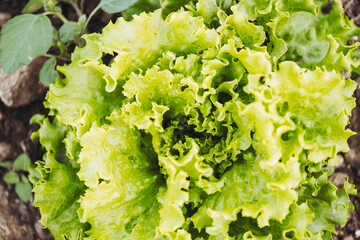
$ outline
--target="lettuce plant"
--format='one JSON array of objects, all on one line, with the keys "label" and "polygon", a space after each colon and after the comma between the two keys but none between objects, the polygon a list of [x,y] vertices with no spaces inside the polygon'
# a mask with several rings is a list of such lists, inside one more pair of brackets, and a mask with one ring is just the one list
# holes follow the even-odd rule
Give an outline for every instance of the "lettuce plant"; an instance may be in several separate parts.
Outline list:
[{"label": "lettuce plant", "polygon": [[347,39],[358,33],[358,29],[343,15],[340,1],[335,1],[330,14],[323,14],[320,9],[328,1],[294,0],[268,1],[244,0],[237,2],[201,0],[186,2],[186,6],[166,16],[159,10],[147,14],[143,13],[127,22],[122,18],[104,28],[101,34],[96,33],[83,36],[86,46],[74,50],[71,64],[57,68],[66,77],[57,79],[48,92],[46,105],[50,110],[50,118],[37,115],[32,120],[42,125],[33,138],[39,137],[46,151],[44,159],[31,168],[30,179],[34,186],[34,204],[41,209],[41,223],[51,231],[57,239],[173,239],[329,239],[335,232],[335,225],[344,226],[352,205],[347,194],[356,194],[354,187],[346,181],[340,190],[327,180],[332,171],[327,164],[337,162],[337,152],[349,150],[346,141],[353,133],[347,129],[348,116],[355,105],[352,95],[357,83],[342,76],[339,71],[357,71],[357,60],[352,58],[356,46],[346,46]]}]

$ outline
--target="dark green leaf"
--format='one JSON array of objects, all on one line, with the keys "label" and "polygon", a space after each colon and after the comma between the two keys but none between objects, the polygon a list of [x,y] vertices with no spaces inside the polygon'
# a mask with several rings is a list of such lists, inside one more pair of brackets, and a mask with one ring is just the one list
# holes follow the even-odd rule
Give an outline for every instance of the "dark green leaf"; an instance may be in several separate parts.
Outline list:
[{"label": "dark green leaf", "polygon": [[135,3],[138,1],[136,0],[101,0],[98,6],[103,10],[108,13],[111,14],[121,12],[127,9]]},{"label": "dark green leaf", "polygon": [[26,5],[22,11],[22,13],[33,13],[37,11],[43,7],[43,3],[42,0],[30,0]]},{"label": "dark green leaf", "polygon": [[18,182],[19,182],[19,177],[17,173],[12,171],[10,173],[9,171],[6,175],[5,173],[4,180],[4,181],[10,184],[14,184]]},{"label": "dark green leaf", "polygon": [[167,16],[169,13],[174,12],[178,10],[183,6],[189,3],[191,1],[189,0],[178,1],[176,0],[160,0],[161,6],[163,12],[163,16]]},{"label": "dark green leaf", "polygon": [[[43,225],[48,227],[56,239],[77,239],[79,235],[85,228],[85,224],[80,222],[77,211],[80,207],[79,199],[84,192],[84,185],[82,181],[81,182],[76,174],[76,170],[72,168],[59,163],[48,152],[47,157],[47,162],[51,163],[51,170],[47,169],[49,175],[38,180],[37,181],[35,176],[30,175],[29,179],[36,180],[34,183],[34,205],[40,208],[42,216],[40,221]],[[41,170],[38,168],[41,172],[46,169]]]},{"label": "dark green leaf", "polygon": [[23,202],[28,202],[31,196],[32,188],[29,182],[26,177],[22,176],[21,181],[15,184],[15,190],[19,197]]},{"label": "dark green leaf", "polygon": [[131,20],[133,15],[138,15],[143,12],[151,12],[161,7],[160,4],[159,0],[138,0],[138,1],[122,13],[122,16],[127,20]]},{"label": "dark green leaf", "polygon": [[31,161],[30,161],[29,157],[25,154],[20,154],[22,155],[19,155],[15,161],[13,166],[15,170],[21,170],[28,171],[29,169],[28,167]]},{"label": "dark green leaf", "polygon": [[0,60],[3,70],[8,73],[12,73],[22,65],[29,64],[33,59],[46,53],[51,46],[53,32],[50,20],[45,15],[26,14],[17,16],[5,23],[1,30],[0,49]]},{"label": "dark green leaf", "polygon": [[44,86],[49,87],[50,84],[55,82],[56,78],[60,77],[57,71],[55,71],[56,61],[55,57],[53,57],[51,58],[45,62],[40,72],[40,81]]}]

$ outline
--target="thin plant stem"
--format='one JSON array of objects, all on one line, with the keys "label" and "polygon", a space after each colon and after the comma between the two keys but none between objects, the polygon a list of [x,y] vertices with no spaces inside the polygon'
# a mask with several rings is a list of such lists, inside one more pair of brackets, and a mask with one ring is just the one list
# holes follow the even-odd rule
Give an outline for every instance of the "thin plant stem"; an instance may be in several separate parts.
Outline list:
[{"label": "thin plant stem", "polygon": [[70,58],[68,58],[63,56],[50,54],[47,53],[42,56],[49,58],[50,58],[54,57],[60,60],[66,61],[70,61]]},{"label": "thin plant stem", "polygon": [[75,2],[71,1],[62,0],[65,2],[71,5],[75,11],[78,16],[80,17],[82,15],[82,11],[81,10]]},{"label": "thin plant stem", "polygon": [[84,34],[89,23],[91,19],[100,8],[99,5],[90,13],[90,14],[85,23],[81,31],[80,36]]},{"label": "thin plant stem", "polygon": [[81,0],[80,3],[80,8],[81,12],[84,12],[84,0]]},{"label": "thin plant stem", "polygon": [[77,5],[77,4],[73,2],[69,3],[71,4],[79,17],[82,15],[82,11],[80,9]]},{"label": "thin plant stem", "polygon": [[64,17],[61,13],[57,12],[46,12],[42,14],[47,15],[53,15],[57,16],[60,20],[64,22],[64,23],[68,21],[65,16]]}]

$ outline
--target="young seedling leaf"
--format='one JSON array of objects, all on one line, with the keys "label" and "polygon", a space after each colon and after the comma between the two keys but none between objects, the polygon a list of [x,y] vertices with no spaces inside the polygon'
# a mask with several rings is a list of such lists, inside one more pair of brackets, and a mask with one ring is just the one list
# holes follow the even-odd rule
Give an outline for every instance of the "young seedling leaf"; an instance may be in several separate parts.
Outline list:
[{"label": "young seedling leaf", "polygon": [[84,24],[86,22],[87,18],[88,17],[84,14],[80,16],[78,20],[79,23]]},{"label": "young seedling leaf", "polygon": [[80,17],[78,22],[70,21],[66,22],[60,27],[59,32],[60,36],[60,40],[64,43],[72,41],[74,41],[77,35],[80,35],[82,28],[83,25],[86,19],[86,17],[87,16],[83,15]]},{"label": "young seedling leaf", "polygon": [[51,46],[53,32],[50,20],[45,15],[26,14],[17,16],[5,23],[1,30],[0,49],[0,60],[3,70],[8,73],[12,73],[22,65],[29,64],[33,59],[46,53]]},{"label": "young seedling leaf", "polygon": [[30,0],[26,5],[22,11],[22,13],[33,13],[39,10],[43,7],[43,3],[42,0]]},{"label": "young seedling leaf", "polygon": [[29,157],[25,154],[22,154],[18,156],[13,165],[14,169],[17,170],[29,171],[29,167],[28,167],[31,161],[30,161]]},{"label": "young seedling leaf", "polygon": [[40,72],[40,81],[44,86],[49,87],[51,83],[54,83],[57,77],[58,79],[59,75],[57,71],[55,71],[56,61],[55,57],[53,57],[51,58],[45,62]]},{"label": "young seedling leaf", "polygon": [[12,166],[12,162],[8,161],[3,161],[5,162],[0,162],[0,167],[9,168],[13,167]]},{"label": "young seedling leaf", "polygon": [[26,202],[30,200],[32,188],[29,182],[26,177],[22,176],[21,181],[15,184],[15,190],[19,197],[23,202]]},{"label": "young seedling leaf", "polygon": [[6,175],[5,173],[4,180],[4,181],[10,184],[14,184],[19,182],[19,177],[17,173],[12,171],[8,172]]},{"label": "young seedling leaf", "polygon": [[101,0],[98,6],[99,7],[107,13],[111,14],[121,12],[127,9],[139,0]]}]

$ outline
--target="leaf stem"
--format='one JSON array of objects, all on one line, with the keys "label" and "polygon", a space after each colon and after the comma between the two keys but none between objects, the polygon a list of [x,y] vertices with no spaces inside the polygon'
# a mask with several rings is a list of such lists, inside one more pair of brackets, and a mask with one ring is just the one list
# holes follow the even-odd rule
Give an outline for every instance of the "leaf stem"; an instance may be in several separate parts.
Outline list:
[{"label": "leaf stem", "polygon": [[76,3],[70,0],[60,0],[63,2],[70,4],[73,8],[78,16],[80,17],[82,14],[82,12]]},{"label": "leaf stem", "polygon": [[84,0],[81,0],[80,2],[80,6],[81,12],[84,12]]},{"label": "leaf stem", "polygon": [[78,4],[73,3],[75,2],[70,2],[70,3],[73,7],[79,17],[82,15],[82,11],[80,9],[77,5]]},{"label": "leaf stem", "polygon": [[45,57],[50,58],[54,57],[60,60],[66,61],[70,61],[70,58],[59,55],[55,55],[46,53],[47,54],[42,55]]},{"label": "leaf stem", "polygon": [[82,36],[85,32],[88,25],[91,19],[100,8],[99,4],[90,14],[85,23],[80,33],[80,36]]},{"label": "leaf stem", "polygon": [[54,15],[56,16],[64,22],[64,23],[68,21],[65,16],[64,17],[61,13],[57,12],[46,12],[42,14],[47,15]]}]

